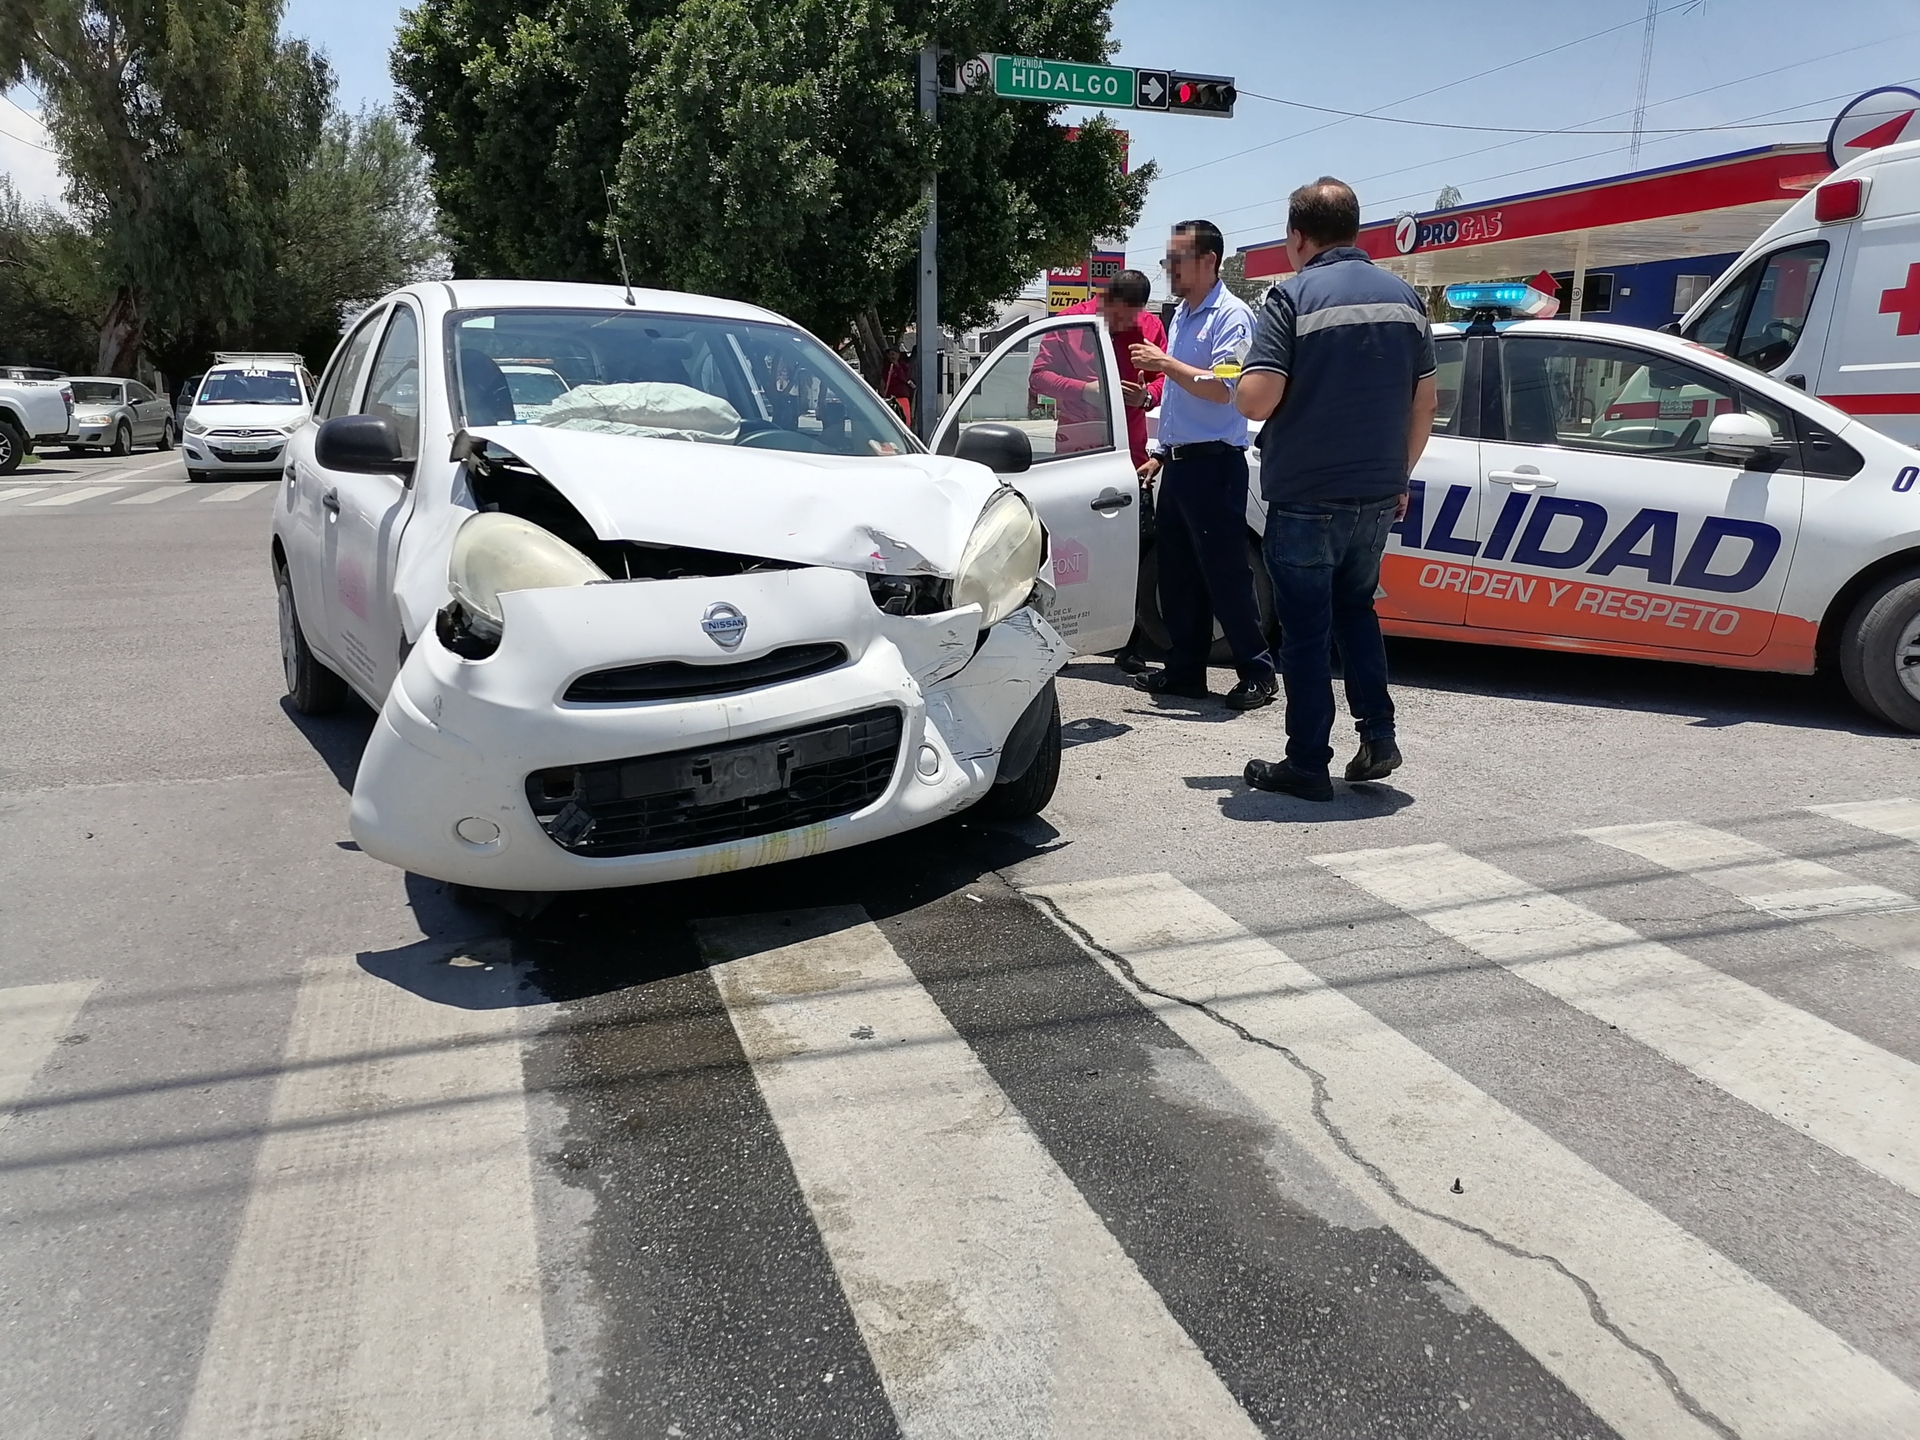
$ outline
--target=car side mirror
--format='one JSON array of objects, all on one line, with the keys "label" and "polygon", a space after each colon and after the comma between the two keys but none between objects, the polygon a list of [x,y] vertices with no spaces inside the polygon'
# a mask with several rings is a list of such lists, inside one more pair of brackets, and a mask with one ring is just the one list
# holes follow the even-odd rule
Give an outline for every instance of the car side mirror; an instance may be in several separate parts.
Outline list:
[{"label": "car side mirror", "polygon": [[1724,413],[1713,417],[1708,428],[1707,448],[1710,453],[1725,458],[1746,461],[1777,452],[1781,447],[1770,426],[1758,416],[1745,413]]},{"label": "car side mirror", "polygon": [[997,474],[1020,474],[1029,470],[1034,462],[1031,441],[1026,432],[1010,424],[994,423],[981,423],[967,427],[961,435],[954,453],[959,457],[981,463]]},{"label": "car side mirror", "polygon": [[315,439],[315,461],[321,468],[351,473],[402,475],[411,469],[411,463],[403,458],[399,434],[390,420],[380,416],[359,414],[334,417],[321,424]]}]

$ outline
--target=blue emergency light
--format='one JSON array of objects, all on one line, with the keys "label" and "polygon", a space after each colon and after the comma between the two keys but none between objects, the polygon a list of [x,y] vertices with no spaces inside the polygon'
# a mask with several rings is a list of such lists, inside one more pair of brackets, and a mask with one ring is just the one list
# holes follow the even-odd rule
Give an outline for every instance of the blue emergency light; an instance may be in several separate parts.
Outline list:
[{"label": "blue emergency light", "polygon": [[1448,305],[1478,318],[1549,318],[1558,312],[1558,299],[1523,282],[1452,284],[1444,292]]}]

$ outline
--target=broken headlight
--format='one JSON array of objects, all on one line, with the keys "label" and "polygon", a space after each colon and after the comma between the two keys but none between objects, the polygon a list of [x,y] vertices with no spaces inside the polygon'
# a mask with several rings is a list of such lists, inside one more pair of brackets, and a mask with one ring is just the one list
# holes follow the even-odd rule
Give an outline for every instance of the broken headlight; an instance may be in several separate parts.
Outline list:
[{"label": "broken headlight", "polygon": [[1024,605],[1033,590],[1042,556],[1043,536],[1040,523],[1025,498],[1011,488],[1002,490],[984,509],[963,551],[954,588],[953,603],[956,608],[976,603],[982,607],[981,628],[988,628]]},{"label": "broken headlight", "polygon": [[499,596],[511,591],[583,585],[609,579],[603,571],[578,550],[535,524],[505,513],[487,512],[468,518],[454,538],[449,563],[448,584],[451,595],[463,613],[467,627],[477,635],[499,637],[504,620]]}]

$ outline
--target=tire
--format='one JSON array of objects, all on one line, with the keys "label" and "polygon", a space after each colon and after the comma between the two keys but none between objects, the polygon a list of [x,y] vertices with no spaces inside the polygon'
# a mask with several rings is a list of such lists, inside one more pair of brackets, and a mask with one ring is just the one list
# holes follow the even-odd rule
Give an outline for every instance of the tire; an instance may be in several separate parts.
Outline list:
[{"label": "tire", "polygon": [[116,429],[113,441],[108,453],[115,457],[123,457],[131,455],[133,451],[132,428],[123,422]]},{"label": "tire", "polygon": [[163,452],[171,451],[175,445],[175,434],[172,420],[170,418],[164,422],[162,431],[157,444],[157,450]]},{"label": "tire", "polygon": [[280,641],[287,692],[293,707],[302,714],[315,715],[334,712],[346,701],[349,692],[345,681],[318,661],[309,648],[300,627],[289,575],[285,565],[276,563],[275,574]]},{"label": "tire", "polygon": [[26,438],[22,431],[9,422],[0,419],[0,475],[12,474],[20,468],[24,461],[27,450]]},{"label": "tire", "polygon": [[1911,569],[1886,578],[1868,590],[1856,604],[1843,629],[1839,647],[1841,669],[1847,688],[1862,708],[1879,720],[1912,732],[1920,732],[1920,569]]},{"label": "tire", "polygon": [[[1169,638],[1158,600],[1158,565],[1157,546],[1151,546],[1141,558],[1139,587],[1137,593],[1136,624],[1163,657],[1169,649]],[[1259,538],[1249,533],[1247,543],[1257,611],[1262,633],[1270,646],[1277,644],[1278,632],[1270,573],[1267,569]],[[1216,619],[1209,664],[1233,665],[1233,654]]]},{"label": "tire", "polygon": [[995,784],[973,809],[982,818],[1000,820],[1024,819],[1038,815],[1050,801],[1055,791],[1060,771],[1062,749],[1060,712],[1056,693],[1053,700],[1050,718],[1042,738],[1040,749],[1021,778],[1004,784]]}]

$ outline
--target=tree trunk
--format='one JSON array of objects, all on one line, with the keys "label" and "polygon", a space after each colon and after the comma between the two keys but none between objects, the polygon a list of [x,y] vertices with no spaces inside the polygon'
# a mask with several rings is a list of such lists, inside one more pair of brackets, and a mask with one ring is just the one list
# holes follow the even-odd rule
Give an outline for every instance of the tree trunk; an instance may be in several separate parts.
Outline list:
[{"label": "tree trunk", "polygon": [[140,297],[130,285],[122,285],[117,291],[100,329],[96,374],[134,378],[143,340],[143,320]]},{"label": "tree trunk", "polygon": [[855,316],[853,338],[863,374],[877,391],[884,380],[886,343],[877,307],[868,305]]}]

